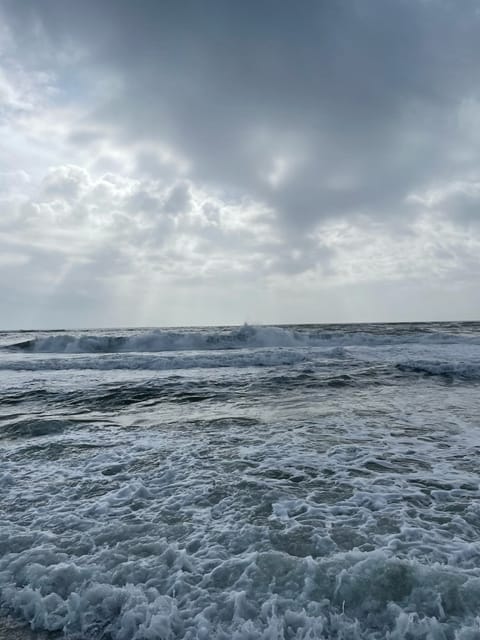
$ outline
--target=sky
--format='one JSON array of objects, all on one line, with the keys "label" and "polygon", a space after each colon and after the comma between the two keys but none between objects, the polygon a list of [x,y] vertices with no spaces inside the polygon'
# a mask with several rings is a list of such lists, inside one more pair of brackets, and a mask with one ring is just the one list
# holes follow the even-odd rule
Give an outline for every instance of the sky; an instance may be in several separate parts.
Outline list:
[{"label": "sky", "polygon": [[0,329],[267,323],[471,320],[480,318],[480,2],[473,0],[160,0],[0,0]]}]

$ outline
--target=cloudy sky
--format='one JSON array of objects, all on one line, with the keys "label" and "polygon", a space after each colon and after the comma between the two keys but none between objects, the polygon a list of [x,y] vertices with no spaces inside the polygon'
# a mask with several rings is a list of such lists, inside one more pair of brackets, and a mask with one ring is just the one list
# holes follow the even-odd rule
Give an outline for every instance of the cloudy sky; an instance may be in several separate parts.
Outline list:
[{"label": "cloudy sky", "polygon": [[473,319],[480,317],[480,6],[478,0],[241,0],[0,0],[0,326],[5,328],[199,324],[382,321]]}]

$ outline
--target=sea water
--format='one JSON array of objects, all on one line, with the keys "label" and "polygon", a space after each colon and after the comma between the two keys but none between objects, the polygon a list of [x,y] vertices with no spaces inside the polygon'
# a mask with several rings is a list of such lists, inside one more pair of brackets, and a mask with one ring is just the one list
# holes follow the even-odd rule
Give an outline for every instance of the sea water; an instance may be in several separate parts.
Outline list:
[{"label": "sea water", "polygon": [[122,640],[359,638],[474,640],[480,637],[480,323],[441,323],[437,324],[358,325],[25,332],[0,333],[0,615],[11,615],[39,630],[57,631],[69,638]]}]

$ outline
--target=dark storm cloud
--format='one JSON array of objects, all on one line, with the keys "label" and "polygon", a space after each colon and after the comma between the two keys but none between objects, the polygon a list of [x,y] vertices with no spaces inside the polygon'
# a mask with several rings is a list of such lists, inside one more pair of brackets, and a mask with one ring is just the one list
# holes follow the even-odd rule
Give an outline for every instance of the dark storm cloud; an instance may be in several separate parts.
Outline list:
[{"label": "dark storm cloud", "polygon": [[[41,43],[59,51],[74,43],[83,51],[82,65],[98,75],[114,74],[120,82],[110,99],[90,114],[92,124],[112,127],[116,138],[126,144],[142,140],[166,143],[189,161],[189,178],[234,196],[247,196],[270,206],[277,214],[280,226],[303,234],[327,217],[357,214],[405,216],[402,204],[407,195],[433,180],[462,172],[465,161],[450,155],[451,144],[472,144],[459,128],[456,113],[463,100],[477,100],[480,76],[480,20],[478,3],[468,0],[462,3],[437,0],[394,0],[273,2],[268,0],[236,2],[170,2],[108,0],[80,2],[60,0],[26,1],[5,3],[18,40],[26,45],[33,32],[41,34]],[[83,144],[88,144],[90,134],[79,132]],[[471,152],[472,163],[478,159],[476,146]]]}]

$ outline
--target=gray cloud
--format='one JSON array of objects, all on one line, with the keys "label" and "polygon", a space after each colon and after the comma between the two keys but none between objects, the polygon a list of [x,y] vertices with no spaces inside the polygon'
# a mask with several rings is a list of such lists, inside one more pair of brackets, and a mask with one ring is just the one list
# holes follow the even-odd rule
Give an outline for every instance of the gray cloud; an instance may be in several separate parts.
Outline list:
[{"label": "gray cloud", "polygon": [[[140,274],[167,274],[176,282],[217,281],[260,278],[273,288],[283,279],[308,289],[313,281],[396,280],[419,276],[449,273],[453,281],[475,271],[475,252],[478,245],[480,134],[480,13],[477,2],[445,0],[358,0],[283,2],[268,0],[186,2],[145,0],[139,5],[123,0],[77,2],[73,0],[4,0],[1,10],[9,35],[0,55],[0,92],[10,152],[0,155],[0,167],[8,182],[4,210],[17,212],[9,220],[23,220],[22,243],[47,223],[54,238],[66,237],[77,224],[68,276],[78,282]],[[39,175],[37,193],[32,186]]]},{"label": "gray cloud", "polygon": [[382,156],[389,144],[392,161],[400,162],[394,146],[400,130],[422,130],[435,117],[439,125],[444,109],[455,107],[461,98],[478,95],[479,18],[476,3],[466,1],[459,12],[457,4],[440,0],[431,2],[380,0],[329,3],[305,2],[298,5],[265,1],[236,3],[210,2],[142,2],[142,10],[126,1],[77,3],[47,0],[41,4],[27,1],[7,4],[17,25],[19,41],[26,37],[25,24],[41,25],[44,36],[54,48],[62,50],[72,39],[86,52],[83,64],[102,64],[105,71],[117,72],[122,82],[117,94],[95,115],[119,126],[118,136],[166,139],[188,152],[198,176],[241,184],[253,182],[261,190],[256,174],[259,164],[272,154],[291,151],[297,138],[308,161],[325,162],[324,169],[338,171],[341,160],[357,172],[361,159],[371,157],[374,145]]},{"label": "gray cloud", "polygon": [[[465,2],[460,12],[455,2],[384,1],[292,4],[270,2],[142,3],[142,9],[126,2],[84,3],[48,1],[43,4],[24,2],[15,11],[21,19],[41,24],[53,47],[65,47],[65,41],[74,38],[87,53],[85,64],[95,64],[119,77],[118,91],[90,116],[94,122],[115,127],[115,134],[126,143],[154,138],[179,150],[191,163],[190,177],[212,186],[255,197],[273,207],[287,226],[309,227],[324,217],[351,214],[357,211],[384,214],[397,207],[398,200],[439,172],[456,170],[448,149],[460,133],[452,119],[463,98],[478,98],[479,18],[475,2]],[[286,164],[285,174],[274,181],[275,166],[283,158]]]},{"label": "gray cloud", "polygon": [[173,186],[169,191],[162,206],[163,211],[167,213],[176,214],[184,212],[189,210],[191,206],[191,198],[188,184],[184,183],[179,183]]}]

